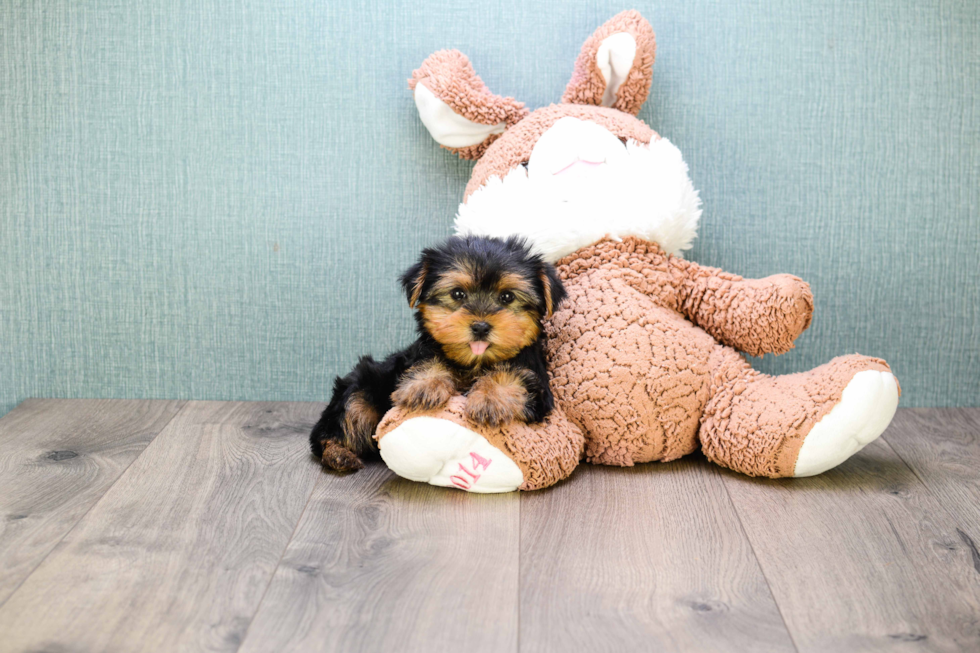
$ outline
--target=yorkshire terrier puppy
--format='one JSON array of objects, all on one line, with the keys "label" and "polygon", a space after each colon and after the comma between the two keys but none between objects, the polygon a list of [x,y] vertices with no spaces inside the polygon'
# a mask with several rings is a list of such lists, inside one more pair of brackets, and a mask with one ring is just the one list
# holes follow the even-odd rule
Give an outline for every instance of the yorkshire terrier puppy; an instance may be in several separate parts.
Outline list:
[{"label": "yorkshire terrier puppy", "polygon": [[372,437],[381,418],[395,404],[414,410],[439,410],[456,394],[466,393],[465,413],[474,422],[496,426],[516,419],[531,423],[543,421],[553,407],[542,342],[542,319],[550,316],[566,295],[555,268],[533,253],[522,238],[452,237],[441,246],[424,250],[419,261],[403,274],[400,281],[417,321],[418,339],[406,349],[377,362],[370,355],[361,358],[351,373],[335,381],[332,399],[310,435],[311,449],[325,466],[342,472],[363,468],[361,458],[376,457],[379,451]]}]

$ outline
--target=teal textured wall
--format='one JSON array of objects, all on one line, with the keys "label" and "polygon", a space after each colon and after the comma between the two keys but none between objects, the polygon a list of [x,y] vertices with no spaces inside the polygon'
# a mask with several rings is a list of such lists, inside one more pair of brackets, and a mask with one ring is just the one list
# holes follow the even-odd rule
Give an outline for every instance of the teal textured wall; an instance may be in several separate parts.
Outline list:
[{"label": "teal textured wall", "polygon": [[[471,166],[437,149],[419,122],[405,83],[414,67],[436,48],[455,47],[467,53],[492,90],[540,106],[559,99],[582,41],[602,22],[628,5],[602,1],[403,2],[323,0],[7,0],[0,9],[0,415],[27,396],[324,400],[332,378],[365,352],[383,353],[411,339],[410,314],[394,281],[421,246],[446,236]],[[787,271],[811,281],[816,300],[816,319],[793,353],[756,362],[769,373],[798,371],[855,350],[888,358],[902,381],[904,405],[980,405],[980,4],[972,0],[662,1],[635,4],[655,26],[659,46],[651,98],[640,117],[684,151],[705,207],[701,236],[690,258],[752,277]]]}]

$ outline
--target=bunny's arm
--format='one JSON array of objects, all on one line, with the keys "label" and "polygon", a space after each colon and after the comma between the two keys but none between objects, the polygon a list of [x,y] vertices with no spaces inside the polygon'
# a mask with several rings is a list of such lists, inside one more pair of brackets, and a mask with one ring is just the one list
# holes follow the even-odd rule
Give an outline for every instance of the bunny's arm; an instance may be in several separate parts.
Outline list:
[{"label": "bunny's arm", "polygon": [[795,340],[812,322],[813,298],[808,284],[799,278],[788,274],[778,274],[760,279],[750,279],[674,257],[669,257],[668,263],[677,293],[678,309],[689,319],[724,344],[754,356],[760,356],[766,353],[781,354],[793,349]]},{"label": "bunny's arm", "polygon": [[754,356],[770,353],[781,354],[793,348],[795,339],[811,324],[813,300],[808,284],[795,276],[779,274],[760,279],[746,279],[713,267],[703,266],[665,253],[653,242],[631,236],[618,241],[608,238],[563,259],[557,265],[566,287],[580,274],[597,273],[617,280],[648,296],[660,305],[677,311],[722,343]]}]

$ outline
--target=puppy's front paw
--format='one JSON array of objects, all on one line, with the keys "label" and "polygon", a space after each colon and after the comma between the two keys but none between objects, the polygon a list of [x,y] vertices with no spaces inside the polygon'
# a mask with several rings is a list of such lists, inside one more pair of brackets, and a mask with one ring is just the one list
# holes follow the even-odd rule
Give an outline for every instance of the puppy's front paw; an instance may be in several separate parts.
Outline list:
[{"label": "puppy's front paw", "polygon": [[394,403],[409,410],[419,410],[426,411],[438,409],[446,405],[453,395],[455,391],[453,384],[442,380],[431,380],[427,381],[414,381],[400,385],[392,396]]},{"label": "puppy's front paw", "polygon": [[508,375],[493,374],[480,378],[473,386],[467,395],[465,410],[466,416],[476,423],[489,426],[499,426],[515,420],[524,420],[526,416],[527,391],[519,380]]},{"label": "puppy's front paw", "polygon": [[446,405],[456,392],[455,385],[451,373],[442,366],[435,362],[411,369],[402,380],[391,397],[394,403],[409,410],[417,410],[426,411],[438,409]]}]

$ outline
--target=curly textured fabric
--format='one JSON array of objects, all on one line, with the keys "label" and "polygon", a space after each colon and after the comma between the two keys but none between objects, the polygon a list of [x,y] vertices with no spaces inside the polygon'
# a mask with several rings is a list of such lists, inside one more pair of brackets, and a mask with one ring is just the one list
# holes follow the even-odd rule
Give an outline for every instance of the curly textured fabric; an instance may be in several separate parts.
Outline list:
[{"label": "curly textured fabric", "polygon": [[[476,73],[467,57],[457,50],[440,50],[427,57],[420,67],[414,71],[408,82],[410,89],[414,91],[418,82],[424,82],[425,87],[457,114],[471,121],[486,125],[496,125],[502,122],[511,127],[529,114],[523,103],[509,97],[504,97],[493,94]],[[481,143],[463,148],[443,147],[466,159],[478,159],[501,134],[493,134]]]},{"label": "curly textured fabric", "polygon": [[505,132],[506,138],[499,138],[490,145],[477,163],[465,190],[464,201],[491,177],[503,177],[514,168],[529,160],[533,148],[542,134],[562,117],[572,117],[593,122],[607,129],[621,139],[632,139],[645,144],[661,137],[640,120],[630,115],[612,108],[584,105],[563,104],[553,105],[536,110]]},{"label": "curly textured fabric", "polygon": [[559,261],[558,268],[569,296],[546,326],[548,359],[556,399],[570,419],[579,425],[586,438],[586,460],[593,463],[624,466],[656,460],[672,460],[695,450],[701,410],[709,398],[709,354],[718,344],[705,332],[692,326],[674,307],[679,304],[677,287],[667,264],[669,260],[654,244],[631,238],[622,242],[604,241]]},{"label": "curly textured fabric", "polygon": [[744,359],[727,348],[720,347],[713,353],[710,398],[704,409],[700,437],[703,451],[708,459],[729,468],[751,476],[792,477],[804,439],[814,425],[838,403],[847,384],[859,372],[869,370],[890,371],[889,365],[880,359],[857,355],[837,357],[828,363],[803,373],[772,377],[753,370]]},{"label": "curly textured fabric", "polygon": [[652,72],[656,51],[656,39],[652,28],[637,10],[627,10],[618,14],[604,24],[585,42],[575,63],[573,75],[562,97],[563,103],[601,106],[607,83],[597,65],[597,54],[603,41],[614,34],[621,33],[631,34],[636,43],[636,52],[632,66],[626,78],[616,93],[616,99],[612,107],[633,115],[638,114],[649,93],[652,80]]},{"label": "curly textured fabric", "polygon": [[463,159],[470,160],[477,160],[481,158],[487,150],[502,134],[491,134],[484,140],[478,144],[466,147],[462,147],[456,148],[443,145],[442,147]]},{"label": "curly textured fabric", "polygon": [[604,270],[620,277],[627,283],[662,306],[679,312],[723,343],[754,356],[785,353],[794,347],[794,341],[811,323],[814,300],[808,284],[795,276],[780,274],[757,280],[747,280],[737,275],[665,254],[656,243],[633,237],[627,237],[620,241],[604,240],[558,261],[559,268],[570,278],[595,270]]},{"label": "curly textured fabric", "polygon": [[380,440],[407,419],[422,414],[451,421],[481,435],[515,462],[523,473],[524,481],[519,490],[533,490],[548,487],[569,476],[581,460],[584,446],[584,438],[577,426],[566,419],[560,408],[555,408],[543,423],[530,425],[520,422],[513,422],[498,428],[481,426],[467,419],[464,412],[466,398],[459,396],[452,399],[444,409],[425,413],[411,412],[397,406],[388,412],[378,426],[376,438]]},{"label": "curly textured fabric", "polygon": [[[858,356],[842,357],[804,374],[772,377],[754,371],[742,355],[715,339],[729,340],[758,353],[785,351],[809,323],[813,300],[805,283],[787,274],[753,281],[666,255],[654,243],[631,237],[618,242],[607,239],[557,262],[569,298],[546,326],[552,389],[565,414],[581,428],[586,439],[586,460],[594,463],[627,466],[640,462],[673,460],[695,450],[700,442],[711,461],[750,475],[791,476],[803,438],[813,425],[838,402],[845,385],[857,372],[870,369],[889,370],[882,360]],[[740,324],[754,319],[755,330],[745,330]]]}]

